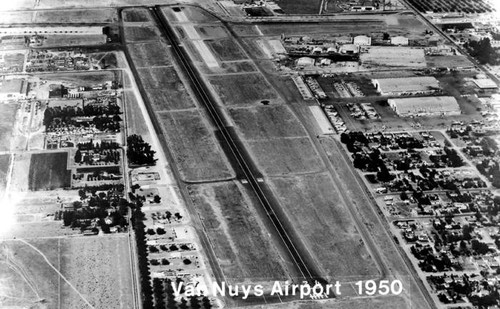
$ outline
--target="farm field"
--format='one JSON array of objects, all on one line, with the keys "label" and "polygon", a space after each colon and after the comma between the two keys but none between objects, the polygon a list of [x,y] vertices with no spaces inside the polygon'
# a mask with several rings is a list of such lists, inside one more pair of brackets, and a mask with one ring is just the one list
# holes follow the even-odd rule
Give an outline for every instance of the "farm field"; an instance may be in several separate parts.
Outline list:
[{"label": "farm field", "polygon": [[34,191],[41,190],[50,190],[69,187],[71,183],[71,171],[67,169],[68,152],[60,152],[58,153],[40,153],[32,154],[29,169],[29,189]]},{"label": "farm field", "polygon": [[442,1],[422,0],[409,0],[409,3],[413,5],[417,10],[424,13],[430,11],[437,13],[453,12],[468,13],[482,13],[491,12],[495,10],[489,5],[487,1],[481,0],[470,1],[452,0]]},{"label": "farm field", "polygon": [[227,280],[233,284],[266,282],[272,280],[284,280],[288,279],[287,271],[281,259],[266,233],[264,228],[253,212],[249,208],[251,203],[241,187],[234,182],[223,182],[225,183],[196,185],[190,186],[195,206],[203,222],[206,231],[210,239],[221,267]]},{"label": "farm field", "polygon": [[[127,236],[93,237],[88,238],[80,237],[61,240],[61,272],[83,296],[91,304],[96,308],[133,308],[130,261],[130,257]],[[89,308],[69,285],[65,284],[61,288],[61,308]]]},{"label": "farm field", "polygon": [[203,63],[200,63],[198,69],[204,74],[221,74],[219,75],[234,73],[253,73],[257,72],[257,68],[252,61],[239,61],[235,62],[223,62],[217,67],[210,67],[210,68]]},{"label": "farm field", "polygon": [[212,38],[210,39],[221,38],[225,38],[229,36],[228,32],[227,31],[224,26],[217,24],[213,25],[201,25],[199,26],[195,25],[194,27],[200,36],[201,38],[205,39]]},{"label": "farm field", "polygon": [[41,76],[41,80],[46,80],[50,84],[51,82],[61,84],[60,82],[75,86],[91,86],[95,84],[103,83],[111,80],[115,80],[116,75],[121,73],[114,71],[93,71],[91,72],[81,72],[61,73],[57,72],[49,75],[45,75]]},{"label": "farm field", "polygon": [[278,94],[274,89],[264,78],[261,74],[237,74],[239,75],[223,76],[212,76],[208,79],[225,105],[254,105],[266,99],[270,103],[283,103]]},{"label": "farm field", "polygon": [[122,11],[122,15],[123,21],[128,22],[147,22],[151,21],[151,17],[149,12],[147,9],[143,8],[127,8]]},{"label": "farm field", "polygon": [[323,2],[320,0],[284,0],[276,2],[286,14],[319,14],[320,4]]},{"label": "farm field", "polygon": [[136,67],[165,66],[171,65],[171,59],[168,53],[164,51],[168,49],[166,44],[162,42],[150,42],[146,43],[126,44],[128,49]]},{"label": "farm field", "polygon": [[140,112],[136,96],[135,96],[134,92],[130,91],[124,91],[124,105],[126,110],[127,118],[127,128],[129,135],[136,134],[142,135],[143,137],[149,133],[145,120],[141,112]]},{"label": "farm field", "polygon": [[9,167],[11,160],[11,155],[3,154],[5,155],[0,155],[0,196],[2,196],[5,189],[7,177],[7,172],[8,174]]},{"label": "farm field", "polygon": [[40,11],[35,14],[34,23],[52,23],[55,19],[59,23],[73,23],[77,24],[94,23],[112,23],[117,21],[118,19],[117,11],[111,8],[102,8],[98,9],[88,9],[66,10],[44,10]]},{"label": "farm field", "polygon": [[340,193],[326,173],[282,178],[271,178],[270,186],[279,198],[283,211],[305,243],[317,260],[325,275],[336,280],[351,280],[375,278],[379,275],[377,267],[366,248],[344,203],[339,197]]},{"label": "farm field", "polygon": [[0,151],[9,151],[11,147],[12,134],[14,134],[13,130],[16,117],[16,113],[18,108],[17,104],[1,104],[0,107]]},{"label": "farm field", "polygon": [[242,134],[243,139],[248,140],[255,140],[268,138],[291,137],[306,136],[307,134],[299,121],[293,114],[288,106],[284,105],[270,105],[266,106],[261,106],[246,108],[227,108],[232,119]]},{"label": "farm field", "polygon": [[256,161],[257,165],[261,168],[263,173],[268,176],[275,176],[296,173],[309,173],[318,172],[324,169],[324,165],[308,137],[299,137],[297,138],[288,138],[248,141],[249,149]]},{"label": "farm field", "polygon": [[199,111],[194,110],[192,111],[158,113],[158,117],[163,126],[165,136],[172,152],[173,157],[184,181],[196,182],[222,180],[226,180],[234,177],[234,173],[216,139],[210,128],[205,123]]},{"label": "farm field", "polygon": [[175,12],[172,7],[162,7],[162,11],[166,18],[172,23],[188,21],[194,23],[215,23],[220,21],[215,17],[206,11],[196,7],[184,6]]},{"label": "farm field", "polygon": [[247,58],[243,50],[239,46],[235,40],[230,38],[225,39],[211,40],[205,41],[210,48],[218,58],[222,61],[228,61],[243,60]]}]

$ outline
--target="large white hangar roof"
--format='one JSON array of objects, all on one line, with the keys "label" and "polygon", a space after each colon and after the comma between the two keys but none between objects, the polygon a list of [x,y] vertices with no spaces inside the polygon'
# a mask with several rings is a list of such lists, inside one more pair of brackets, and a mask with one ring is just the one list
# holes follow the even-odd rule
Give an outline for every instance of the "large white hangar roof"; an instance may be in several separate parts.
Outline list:
[{"label": "large white hangar roof", "polygon": [[381,93],[390,94],[417,93],[422,92],[420,93],[432,92],[440,88],[439,82],[435,77],[429,76],[423,76],[421,77],[392,78],[378,79],[374,79],[373,83]]},{"label": "large white hangar roof", "polygon": [[451,115],[460,113],[460,108],[456,99],[451,96],[432,96],[430,97],[421,97],[399,98],[389,99],[388,102],[391,107],[401,116],[419,115]]}]

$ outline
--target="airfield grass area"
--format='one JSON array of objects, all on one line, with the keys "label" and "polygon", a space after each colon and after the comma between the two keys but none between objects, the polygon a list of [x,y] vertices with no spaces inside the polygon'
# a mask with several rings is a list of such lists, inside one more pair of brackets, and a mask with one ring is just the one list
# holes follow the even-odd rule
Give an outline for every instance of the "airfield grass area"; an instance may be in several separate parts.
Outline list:
[{"label": "airfield grass area", "polygon": [[319,12],[320,6],[322,2],[321,0],[286,0],[284,1],[277,1],[277,3],[286,14],[318,14]]},{"label": "airfield grass area", "polygon": [[[91,304],[96,308],[133,308],[130,260],[128,241],[127,236],[109,236],[107,237],[92,237],[88,238],[82,237],[61,240],[61,272],[86,299]],[[61,308],[89,308],[69,285],[65,284],[61,288]]]},{"label": "airfield grass area", "polygon": [[136,67],[166,66],[171,65],[171,59],[169,55],[166,51],[168,48],[166,44],[162,42],[148,42],[148,43],[126,44],[132,59]]},{"label": "airfield grass area", "polygon": [[226,38],[227,39],[209,40],[205,41],[210,48],[218,58],[222,61],[231,61],[248,59],[244,52],[234,39]]},{"label": "airfield grass area", "polygon": [[9,151],[12,138],[13,132],[14,123],[16,118],[16,113],[18,108],[17,104],[1,104],[0,107],[0,151]]},{"label": "airfield grass area", "polygon": [[[59,276],[47,263],[42,255],[26,244],[18,240],[0,241],[0,283],[2,291],[2,297],[0,297],[0,307],[5,308],[58,308],[59,294]],[[58,240],[53,240],[42,239],[38,240],[29,240],[28,242],[43,252],[48,260],[54,267],[59,268],[58,255]],[[43,307],[36,306],[36,302],[43,300]]]},{"label": "airfield grass area", "polygon": [[159,40],[160,36],[157,32],[156,28],[143,26],[141,27],[130,26],[128,27],[124,27],[124,34],[127,39],[127,41],[132,42],[148,41],[155,40]]},{"label": "airfield grass area", "polygon": [[145,120],[143,115],[138,105],[137,99],[133,91],[124,91],[124,96],[125,102],[124,104],[127,116],[127,130],[129,135],[136,134],[143,136],[148,135],[149,131]]},{"label": "airfield grass area", "polygon": [[69,187],[71,184],[71,171],[67,169],[68,152],[63,152],[55,153],[51,152],[49,153],[38,153],[32,154],[29,169],[29,190],[50,190]]},{"label": "airfield grass area", "polygon": [[172,23],[187,21],[194,23],[210,23],[221,22],[217,18],[206,11],[200,8],[192,6],[171,6],[167,7],[161,7],[162,12],[167,20]]},{"label": "airfield grass area", "polygon": [[227,160],[214,135],[208,125],[203,121],[203,117],[198,110],[162,113],[158,113],[158,117],[163,126],[164,132],[171,151],[180,173],[183,181],[194,182],[225,180],[234,177],[234,173]]},{"label": "airfield grass area", "polygon": [[257,164],[265,175],[271,176],[284,175],[296,173],[310,173],[322,171],[325,167],[313,145],[309,138],[305,137],[287,138],[263,140],[247,141],[249,145],[249,149],[255,159]]},{"label": "airfield grass area", "polygon": [[242,134],[243,139],[248,140],[253,140],[266,138],[285,137],[291,137],[306,136],[307,134],[299,121],[293,114],[288,106],[284,105],[269,105],[247,108],[229,108],[228,111],[237,128]]},{"label": "airfield grass area", "polygon": [[378,269],[367,250],[343,201],[339,199],[340,193],[326,173],[282,178],[272,178],[269,185],[279,198],[284,212],[309,249],[314,255],[323,271],[325,276],[336,280],[367,279],[373,278],[378,275]]},{"label": "airfield grass area", "polygon": [[202,74],[217,74],[224,75],[222,74],[241,73],[253,73],[257,72],[257,68],[252,61],[239,61],[235,62],[223,62],[217,67],[207,67],[204,63],[200,63],[198,68]]},{"label": "airfield grass area", "polygon": [[264,78],[261,74],[237,74],[239,75],[223,76],[211,76],[209,80],[212,86],[213,86],[223,102],[227,105],[251,105],[259,103],[264,100],[268,100],[271,104],[276,102],[281,103],[281,100],[278,93],[274,89]]},{"label": "airfield grass area", "polygon": [[98,9],[88,9],[54,10],[41,10],[36,12],[34,20],[34,23],[53,23],[57,20],[57,23],[82,24],[99,23],[112,23],[117,21],[118,19],[117,11],[112,8],[100,8]]},{"label": "airfield grass area", "polygon": [[150,12],[145,8],[127,8],[122,11],[122,17],[123,21],[128,22],[147,22],[151,21],[151,19]]},{"label": "airfield grass area", "polygon": [[262,225],[258,221],[256,215],[249,207],[250,202],[247,196],[243,193],[244,189],[233,182],[224,182],[224,183],[190,186],[195,207],[202,219],[204,227],[213,247],[216,256],[223,271],[225,278],[232,284],[250,283],[255,284],[272,280],[284,280],[288,278],[286,269],[277,251],[273,246]]}]

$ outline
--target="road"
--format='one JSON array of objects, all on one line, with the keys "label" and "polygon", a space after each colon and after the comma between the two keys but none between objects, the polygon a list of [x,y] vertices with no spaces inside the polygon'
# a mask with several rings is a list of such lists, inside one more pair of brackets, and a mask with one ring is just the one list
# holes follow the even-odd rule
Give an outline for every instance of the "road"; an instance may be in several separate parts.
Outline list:
[{"label": "road", "polygon": [[225,142],[251,188],[254,192],[260,203],[284,244],[292,260],[300,271],[302,279],[309,282],[314,282],[318,277],[309,267],[276,214],[272,204],[260,184],[258,183],[256,174],[251,167],[238,143],[234,139],[227,127],[226,122],[220,112],[206,87],[197,74],[184,50],[181,47],[172,29],[163,16],[159,7],[154,7],[149,9],[151,9],[163,33],[171,43],[172,49],[182,68],[186,74],[196,95],[200,102],[204,105],[214,124],[219,131],[223,142]]}]

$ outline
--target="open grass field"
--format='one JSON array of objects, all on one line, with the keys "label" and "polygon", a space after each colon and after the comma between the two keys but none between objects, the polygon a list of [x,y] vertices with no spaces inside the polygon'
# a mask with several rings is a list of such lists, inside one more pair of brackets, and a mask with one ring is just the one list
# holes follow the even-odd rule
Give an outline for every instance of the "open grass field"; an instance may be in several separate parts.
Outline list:
[{"label": "open grass field", "polygon": [[287,14],[319,14],[320,4],[323,2],[320,0],[281,0],[276,2],[283,10]]},{"label": "open grass field", "polygon": [[35,23],[52,23],[56,21],[59,23],[88,24],[91,23],[112,23],[118,20],[117,10],[110,8],[100,8],[98,9],[88,9],[66,10],[41,10],[35,14]]},{"label": "open grass field", "polygon": [[46,35],[46,38],[43,43],[43,46],[49,48],[47,47],[68,46],[85,46],[105,44],[106,42],[106,36],[102,34],[98,35]]},{"label": "open grass field", "polygon": [[222,62],[219,66],[215,67],[209,67],[204,64],[200,64],[198,69],[204,74],[217,74],[224,75],[222,74],[241,73],[256,73],[258,68],[254,65],[252,61],[238,61],[236,62]]},{"label": "open grass field", "polygon": [[30,164],[31,158],[31,154],[27,153],[23,153],[19,154],[14,154],[13,157],[14,162],[12,175],[11,182],[12,188],[18,191],[28,191],[29,177]]},{"label": "open grass field", "polygon": [[93,71],[91,72],[82,72],[60,73],[52,73],[49,75],[45,75],[41,76],[41,80],[47,80],[50,85],[51,82],[60,84],[61,82],[68,85],[81,86],[91,86],[99,83],[103,83],[107,81],[114,80],[116,75],[119,74],[112,71]]},{"label": "open grass field", "polygon": [[127,8],[129,9],[124,9],[122,12],[122,17],[123,21],[128,22],[147,22],[151,21],[151,17],[149,11],[145,8]]},{"label": "open grass field", "polygon": [[127,47],[133,60],[136,67],[166,66],[171,65],[171,59],[169,55],[165,50],[168,48],[166,44],[161,42],[151,42],[149,43],[127,44]]},{"label": "open grass field", "polygon": [[263,281],[278,280],[284,280],[288,278],[286,269],[281,259],[266,233],[265,228],[259,223],[255,213],[249,209],[250,202],[243,189],[234,182],[225,182],[216,184],[207,184],[190,186],[195,206],[203,222],[204,227],[212,245],[226,279],[231,284],[251,283],[256,284]]},{"label": "open grass field", "polygon": [[184,22],[188,21],[194,23],[209,23],[220,22],[217,18],[205,11],[197,7],[186,6],[178,7],[162,7],[162,11],[165,16],[169,21],[173,23],[178,22]]},{"label": "open grass field", "polygon": [[40,153],[32,154],[29,169],[29,189],[34,191],[41,190],[50,190],[69,187],[71,183],[71,171],[67,169],[67,164],[68,152],[62,152],[56,153],[50,152],[52,153]]},{"label": "open grass field", "polygon": [[149,132],[145,120],[142,113],[139,108],[138,104],[137,99],[132,91],[124,91],[124,97],[125,99],[124,104],[127,116],[127,130],[129,135],[134,134],[138,134],[144,136],[150,133]]},{"label": "open grass field", "polygon": [[231,117],[238,129],[242,134],[243,139],[248,140],[256,140],[269,138],[290,137],[306,136],[307,134],[301,124],[291,111],[289,107],[285,105],[269,105],[247,108],[229,108],[228,110]]},{"label": "open grass field", "polygon": [[224,26],[217,24],[213,25],[195,25],[194,27],[196,30],[199,36],[203,39],[210,39],[225,38],[229,36],[229,34]]},{"label": "open grass field", "polygon": [[[2,297],[0,297],[0,307],[5,308],[59,308],[59,281],[58,274],[54,271],[43,257],[35,250],[28,245],[18,240],[0,242],[0,285],[2,293]],[[59,268],[58,257],[58,241],[53,239],[49,240],[29,240],[30,243],[44,253],[48,260],[56,269]]]},{"label": "open grass field", "polygon": [[12,103],[10,104],[1,104],[0,107],[0,151],[9,151],[11,143],[13,132],[14,123],[16,119],[16,113],[18,108],[18,104]]},{"label": "open grass field", "polygon": [[271,103],[283,103],[279,96],[279,95],[265,79],[261,74],[240,74],[242,75],[220,76],[213,76],[208,79],[222,100],[227,105],[254,105],[261,102],[263,100],[267,100]]},{"label": "open grass field", "polygon": [[207,40],[206,42],[209,47],[218,58],[222,61],[231,61],[248,59],[244,52],[234,39],[228,38],[227,39]]},{"label": "open grass field", "polygon": [[164,132],[171,151],[180,173],[183,180],[189,182],[198,182],[207,181],[226,180],[234,177],[234,173],[216,139],[212,131],[204,121],[202,116],[198,110],[189,111],[160,113],[158,115],[159,119],[163,126]]},{"label": "open grass field", "polygon": [[[111,308],[133,308],[131,276],[129,247],[127,237],[123,236],[93,237],[86,238],[82,237],[61,240],[61,272],[94,308],[106,309]],[[61,308],[88,308],[80,296],[68,285],[64,284],[61,288]]]},{"label": "open grass field", "polygon": [[284,212],[310,251],[316,258],[325,276],[337,280],[369,279],[378,276],[378,269],[367,250],[343,201],[339,199],[340,194],[331,179],[325,174],[308,175],[282,178],[272,178],[269,185],[279,198]]},{"label": "open grass field", "polygon": [[156,30],[156,28],[143,26],[142,27],[130,26],[126,27],[124,27],[124,34],[128,42],[139,42],[146,41],[159,40],[160,37]]},{"label": "open grass field", "polygon": [[248,141],[249,149],[257,164],[265,175],[270,176],[274,176],[285,175],[295,173],[310,173],[322,171],[325,167],[311,141],[306,137],[301,137],[297,138],[288,138]]},{"label": "open grass field", "polygon": [[7,175],[9,168],[11,160],[11,155],[7,155],[3,154],[5,155],[0,155],[0,196],[2,196],[5,189],[7,177]]},{"label": "open grass field", "polygon": [[466,56],[462,55],[451,55],[449,56],[426,56],[426,60],[428,68],[445,68],[443,67],[450,68],[457,68],[470,67],[474,65],[468,60]]}]

